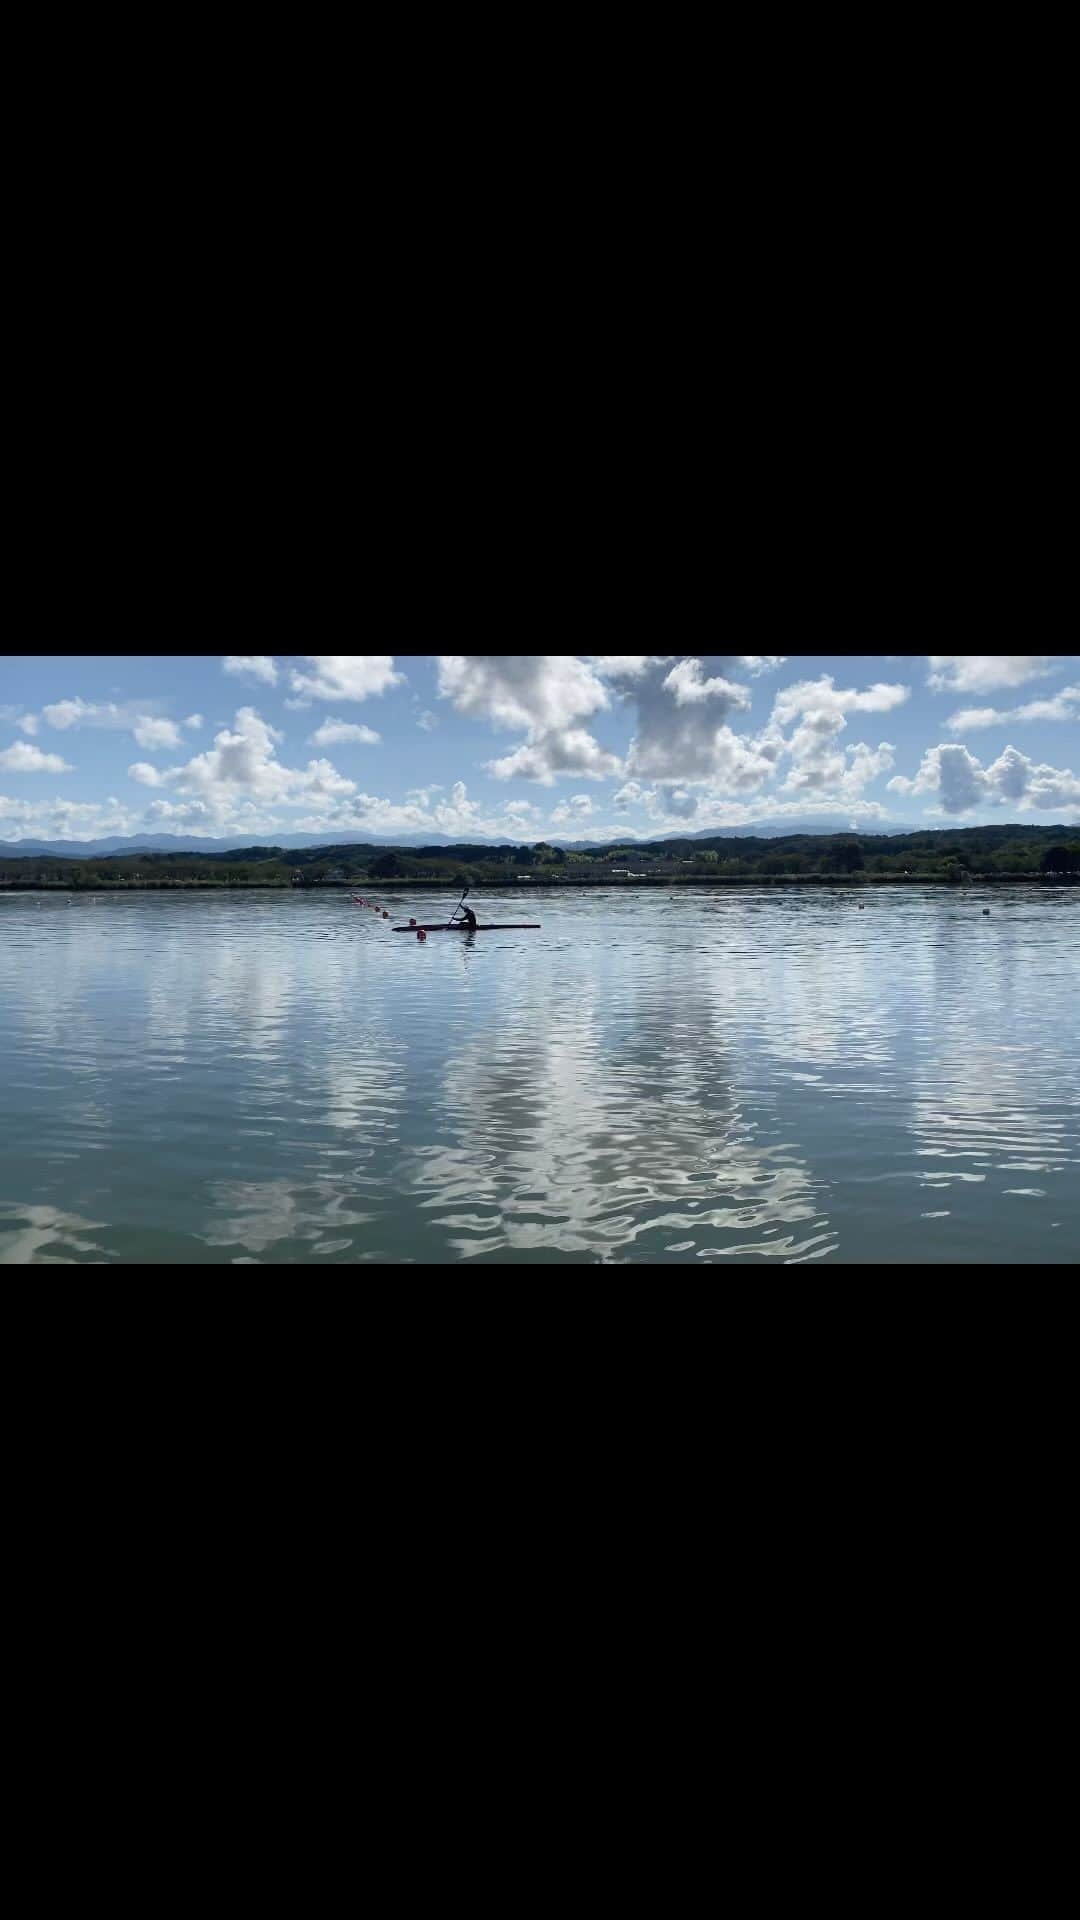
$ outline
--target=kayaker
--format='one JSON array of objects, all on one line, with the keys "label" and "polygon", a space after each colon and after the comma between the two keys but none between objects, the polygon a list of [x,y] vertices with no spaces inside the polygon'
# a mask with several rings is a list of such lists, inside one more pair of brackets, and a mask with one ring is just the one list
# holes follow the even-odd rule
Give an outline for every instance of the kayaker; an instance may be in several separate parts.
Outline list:
[{"label": "kayaker", "polygon": [[476,916],[471,908],[464,906],[461,911],[464,923],[469,930],[475,930],[478,924]]}]

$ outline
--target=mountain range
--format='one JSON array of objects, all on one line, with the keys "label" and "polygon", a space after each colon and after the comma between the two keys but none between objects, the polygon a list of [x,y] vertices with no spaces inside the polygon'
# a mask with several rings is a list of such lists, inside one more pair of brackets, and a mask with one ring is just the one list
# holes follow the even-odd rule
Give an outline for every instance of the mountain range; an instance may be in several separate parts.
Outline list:
[{"label": "mountain range", "polygon": [[[581,850],[623,842],[628,844],[722,838],[771,837],[807,833],[835,833],[849,830],[833,816],[761,820],[746,826],[709,828],[692,831],[666,831],[645,835],[613,829],[575,837],[523,836],[520,844],[534,845],[541,837],[551,846]],[[235,850],[240,843],[236,836],[221,838],[161,834],[107,838],[87,841],[26,839],[15,842],[0,842],[0,855],[26,857],[41,854],[72,858],[150,852],[215,854]],[[451,846],[489,842],[493,845],[516,844],[514,837],[473,834],[450,835],[434,831],[394,835],[370,833],[306,834],[243,837],[243,845],[296,849],[332,845],[376,845],[388,847]],[[859,825],[859,834],[889,832],[887,828]]]}]

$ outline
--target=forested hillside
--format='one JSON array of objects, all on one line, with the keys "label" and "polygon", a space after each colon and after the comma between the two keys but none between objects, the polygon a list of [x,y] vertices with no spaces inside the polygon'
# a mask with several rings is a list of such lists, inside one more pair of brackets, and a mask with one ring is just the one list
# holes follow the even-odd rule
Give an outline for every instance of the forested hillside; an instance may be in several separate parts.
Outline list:
[{"label": "forested hillside", "polygon": [[575,884],[636,881],[732,881],[862,877],[867,880],[930,878],[963,882],[964,878],[1080,874],[1080,826],[1005,824],[888,834],[794,834],[785,838],[717,837],[562,850],[547,843],[386,848],[380,845],[331,845],[298,850],[253,846],[212,853],[143,852],[102,856],[0,855],[0,885],[82,888],[130,887],[351,885],[421,882],[458,885]]}]

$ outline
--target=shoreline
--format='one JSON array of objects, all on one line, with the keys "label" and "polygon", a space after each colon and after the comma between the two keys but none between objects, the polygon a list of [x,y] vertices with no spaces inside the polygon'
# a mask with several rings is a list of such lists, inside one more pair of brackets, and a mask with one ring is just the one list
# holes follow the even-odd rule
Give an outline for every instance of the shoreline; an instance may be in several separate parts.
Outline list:
[{"label": "shoreline", "polygon": [[[688,876],[676,875],[625,878],[533,879],[521,885],[522,894],[567,890],[642,891],[679,888],[701,888],[712,892],[750,887],[803,889],[810,888],[857,890],[887,886],[935,885],[962,892],[972,887],[1006,885],[1064,887],[1080,885],[1080,873],[1034,873],[972,874],[965,880],[935,872],[888,874]],[[370,878],[340,881],[316,880],[306,882],[228,881],[224,880],[96,881],[0,880],[0,893],[43,892],[88,894],[173,891],[258,891],[285,894],[308,892],[352,892],[373,886]],[[394,876],[376,880],[374,889],[382,894],[432,892],[459,894],[462,886],[455,881]],[[470,894],[512,896],[518,891],[516,882],[503,885],[489,880],[468,883]]]}]

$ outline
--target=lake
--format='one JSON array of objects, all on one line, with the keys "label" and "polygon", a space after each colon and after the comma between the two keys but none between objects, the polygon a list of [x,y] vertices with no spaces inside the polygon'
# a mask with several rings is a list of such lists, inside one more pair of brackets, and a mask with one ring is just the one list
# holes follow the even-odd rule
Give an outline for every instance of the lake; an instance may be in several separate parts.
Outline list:
[{"label": "lake", "polygon": [[[481,920],[540,920],[540,932],[403,935],[338,891],[0,895],[0,1263],[613,1264],[1075,1263],[1080,1253],[1080,891],[1046,886],[907,887],[866,889],[618,891],[513,891],[471,897]],[[420,890],[380,900],[396,919],[446,917],[453,898]]]}]

